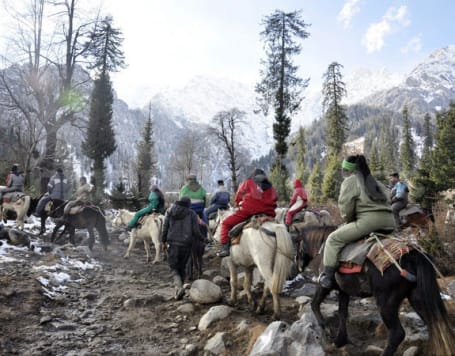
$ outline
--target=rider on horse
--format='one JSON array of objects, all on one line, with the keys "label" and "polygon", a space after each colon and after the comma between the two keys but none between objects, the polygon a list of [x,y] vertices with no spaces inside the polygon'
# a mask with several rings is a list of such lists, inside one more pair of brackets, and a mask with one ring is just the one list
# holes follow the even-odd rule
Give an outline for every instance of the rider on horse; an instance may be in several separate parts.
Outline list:
[{"label": "rider on horse", "polygon": [[346,223],[330,234],[327,239],[324,250],[323,261],[324,269],[319,278],[320,285],[324,288],[331,289],[334,282],[334,277],[337,267],[339,254],[343,247],[349,243],[357,240],[379,229],[388,229],[393,230],[395,225],[389,198],[386,188],[371,175],[370,170],[363,155],[358,155],[354,156],[350,156],[342,162],[342,166],[345,177],[341,185],[338,203],[341,215]]},{"label": "rider on horse", "polygon": [[164,206],[165,202],[163,193],[160,190],[157,185],[153,184],[151,188],[151,191],[148,198],[149,202],[148,206],[136,212],[132,219],[128,223],[126,228],[131,229],[135,227],[140,217],[141,217],[154,211],[158,212],[163,215],[164,211]]},{"label": "rider on horse", "polygon": [[298,212],[307,207],[307,201],[308,199],[306,191],[304,189],[300,180],[296,179],[294,182],[294,190],[289,204],[289,208],[286,214],[285,223],[288,227],[292,224],[292,219]]},{"label": "rider on horse", "polygon": [[179,194],[179,199],[185,196],[189,197],[191,201],[191,209],[196,212],[199,217],[202,218],[202,214],[205,207],[206,199],[206,191],[197,180],[197,175],[191,174],[187,176],[187,183],[184,185],[182,187]]},{"label": "rider on horse", "polygon": [[267,178],[263,170],[256,168],[251,176],[239,186],[236,194],[235,203],[238,208],[234,213],[224,219],[221,224],[221,236],[220,241],[223,246],[221,250],[216,255],[220,257],[225,257],[230,255],[229,230],[236,225],[246,220],[252,216],[258,214],[265,214],[275,218],[275,210],[277,206],[277,193],[275,189]]},{"label": "rider on horse", "polygon": [[17,164],[14,164],[11,170],[6,179],[6,187],[0,189],[0,205],[2,201],[4,192],[5,193],[14,192],[21,192],[23,191],[24,179],[22,172],[19,172]]},{"label": "rider on horse", "polygon": [[68,182],[61,168],[57,168],[56,172],[50,179],[47,188],[47,192],[39,201],[34,214],[36,216],[40,216],[44,209],[46,205],[50,200],[55,199],[66,200],[68,187],[69,187]]},{"label": "rider on horse", "polygon": [[229,207],[230,198],[230,194],[227,190],[222,179],[217,181],[218,186],[211,196],[210,201],[210,205],[208,208],[204,209],[202,218],[207,227],[209,223],[209,218],[210,214],[215,212],[219,209],[227,210]]},{"label": "rider on horse", "polygon": [[91,186],[90,183],[89,185],[85,176],[81,176],[80,179],[80,185],[78,189],[76,190],[75,195],[75,200],[71,200],[65,205],[64,209],[63,220],[67,220],[68,216],[70,213],[71,208],[72,208],[78,205],[84,205],[90,201]]},{"label": "rider on horse", "polygon": [[404,182],[400,181],[399,173],[394,173],[390,174],[391,190],[391,196],[392,210],[397,228],[401,225],[400,221],[399,212],[407,206],[408,202],[408,196],[409,190],[407,186]]}]

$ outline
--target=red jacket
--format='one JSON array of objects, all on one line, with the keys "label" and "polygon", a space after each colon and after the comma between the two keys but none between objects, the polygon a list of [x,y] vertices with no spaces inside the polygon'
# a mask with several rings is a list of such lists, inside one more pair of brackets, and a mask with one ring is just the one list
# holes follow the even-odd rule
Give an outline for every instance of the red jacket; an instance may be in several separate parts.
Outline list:
[{"label": "red jacket", "polygon": [[308,200],[307,194],[303,188],[301,184],[300,180],[296,179],[294,182],[294,186],[295,188],[292,195],[289,205],[290,208],[294,203],[296,203],[298,197],[300,197],[303,201],[303,207],[306,207],[307,205],[307,198]]},{"label": "red jacket", "polygon": [[236,206],[240,206],[242,210],[244,210],[252,214],[264,213],[265,214],[274,217],[275,215],[275,209],[277,205],[277,193],[273,186],[268,187],[264,190],[251,178],[249,178],[240,185],[236,193],[235,202]]}]

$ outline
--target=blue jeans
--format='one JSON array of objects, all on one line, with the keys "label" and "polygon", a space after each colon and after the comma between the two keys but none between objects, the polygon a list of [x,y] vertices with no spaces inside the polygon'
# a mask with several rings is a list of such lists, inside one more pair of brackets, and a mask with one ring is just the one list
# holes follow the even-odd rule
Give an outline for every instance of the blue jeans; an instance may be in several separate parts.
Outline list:
[{"label": "blue jeans", "polygon": [[202,219],[207,226],[208,226],[208,217],[209,217],[211,213],[215,212],[219,209],[226,209],[226,206],[222,206],[217,204],[214,204],[203,210]]}]

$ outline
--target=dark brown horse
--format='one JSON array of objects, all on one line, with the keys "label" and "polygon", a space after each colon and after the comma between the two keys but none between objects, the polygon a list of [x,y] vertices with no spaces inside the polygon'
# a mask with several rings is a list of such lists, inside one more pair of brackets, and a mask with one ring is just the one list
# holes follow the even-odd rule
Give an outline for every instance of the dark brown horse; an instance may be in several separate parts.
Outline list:
[{"label": "dark brown horse", "polygon": [[399,212],[401,222],[403,223],[399,226],[402,228],[410,227],[414,227],[429,228],[430,224],[435,222],[434,216],[431,210],[422,208],[418,205],[409,205],[409,206]]},{"label": "dark brown horse", "polygon": [[63,232],[59,235],[59,239],[66,232],[70,233],[69,234],[70,243],[75,244],[74,233],[75,235],[75,229],[87,229],[89,233],[89,248],[92,249],[95,241],[94,229],[96,230],[101,240],[104,249],[106,250],[109,243],[109,238],[106,226],[105,217],[101,209],[95,206],[85,206],[81,211],[75,214],[70,214],[67,219],[58,219],[52,234],[51,241],[54,242],[57,233],[61,226],[65,226]]},{"label": "dark brown horse", "polygon": [[[411,305],[428,327],[429,335],[429,355],[455,355],[455,339],[454,334],[450,326],[446,309],[440,295],[440,290],[436,279],[435,270],[428,255],[413,249],[407,254],[403,255],[399,261],[402,269],[408,271],[417,277],[417,282],[411,282],[401,276],[399,270],[393,265],[382,273],[367,259],[360,273],[346,274],[336,273],[336,288],[339,292],[339,323],[337,335],[334,341],[336,346],[340,347],[348,343],[346,324],[348,315],[348,307],[350,296],[367,297],[374,296],[382,319],[389,332],[388,343],[382,354],[384,356],[392,356],[405,337],[405,333],[398,316],[402,301],[407,298]],[[297,238],[300,248],[297,252],[302,254],[303,268],[317,255],[319,250],[331,231],[335,230],[335,227],[310,227]],[[324,323],[320,308],[321,304],[331,290],[322,288],[319,283],[311,305],[313,311],[319,323],[324,327]]]}]

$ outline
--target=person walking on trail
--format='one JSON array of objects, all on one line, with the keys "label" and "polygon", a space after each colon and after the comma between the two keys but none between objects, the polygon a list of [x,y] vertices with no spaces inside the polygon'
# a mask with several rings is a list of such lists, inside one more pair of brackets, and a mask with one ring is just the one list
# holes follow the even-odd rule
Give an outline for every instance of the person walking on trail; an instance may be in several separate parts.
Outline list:
[{"label": "person walking on trail", "polygon": [[189,197],[191,201],[191,209],[196,212],[199,217],[202,218],[203,211],[205,207],[206,201],[206,192],[204,188],[200,184],[197,180],[196,175],[192,174],[187,176],[187,182],[181,189],[179,195],[179,199],[185,196]]},{"label": "person walking on trail", "polygon": [[162,239],[164,246],[169,245],[168,250],[168,261],[174,281],[175,291],[175,300],[181,300],[184,294],[183,283],[186,277],[185,268],[191,253],[193,243],[196,239],[205,240],[203,234],[201,233],[196,213],[190,209],[191,199],[185,196],[173,204],[166,214],[165,220],[163,228]]},{"label": "person walking on trail", "polygon": [[338,201],[339,209],[342,217],[346,223],[330,234],[327,239],[325,244],[323,258],[323,271],[319,277],[319,282],[322,287],[331,289],[334,283],[334,277],[338,264],[339,253],[346,244],[357,240],[379,229],[393,230],[395,225],[388,193],[385,187],[372,176],[364,155],[356,155],[350,156],[342,162],[343,173],[345,177],[341,185]]},{"label": "person walking on trail", "polygon": [[132,219],[127,224],[128,229],[131,229],[135,227],[140,217],[153,212],[157,212],[163,215],[164,211],[164,206],[165,202],[163,193],[160,190],[157,185],[151,185],[151,191],[148,198],[149,204],[144,208],[135,213]]},{"label": "person walking on trail", "polygon": [[390,176],[390,181],[392,189],[391,190],[391,196],[392,210],[395,221],[396,227],[400,227],[401,223],[400,221],[399,212],[407,206],[408,202],[408,196],[409,190],[407,186],[404,182],[400,181],[399,173],[391,173]]},{"label": "person walking on trail", "polygon": [[237,191],[235,199],[235,204],[238,208],[235,212],[224,219],[221,224],[220,240],[222,247],[216,256],[225,257],[230,255],[229,230],[237,224],[246,220],[254,215],[260,214],[264,214],[275,218],[275,210],[277,206],[277,192],[266,176],[263,170],[259,169],[255,169],[251,176],[240,185]]},{"label": "person walking on trail", "polygon": [[217,181],[218,186],[211,196],[210,201],[210,207],[203,209],[203,215],[202,219],[208,227],[208,221],[210,214],[217,211],[219,208],[224,210],[229,208],[230,194],[227,190],[222,179]]},{"label": "person walking on trail", "polygon": [[15,192],[21,192],[23,191],[24,179],[23,173],[19,171],[18,166],[16,163],[15,165],[13,165],[11,170],[7,176],[6,181],[6,186],[0,189],[0,204],[1,204],[3,197],[4,193]]},{"label": "person walking on trail", "polygon": [[292,223],[292,219],[298,212],[307,207],[307,200],[308,200],[306,191],[304,189],[300,180],[296,179],[294,182],[294,190],[289,204],[289,208],[286,214],[285,220],[285,224],[289,227]]},{"label": "person walking on trail", "polygon": [[36,208],[34,215],[36,216],[40,216],[48,202],[53,199],[59,199],[63,201],[67,199],[68,191],[68,187],[69,187],[67,179],[64,174],[62,168],[57,168],[55,173],[50,179],[48,183],[47,189],[47,193],[43,195],[43,196],[39,201]]},{"label": "person walking on trail", "polygon": [[63,218],[66,220],[67,219],[71,209],[72,208],[78,205],[86,205],[90,200],[91,186],[87,181],[86,177],[85,176],[81,176],[79,182],[79,186],[74,195],[75,199],[70,201],[65,205]]}]

